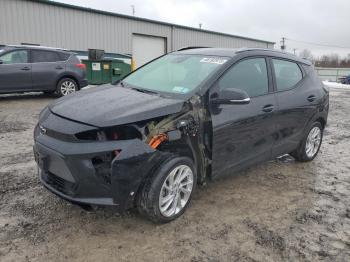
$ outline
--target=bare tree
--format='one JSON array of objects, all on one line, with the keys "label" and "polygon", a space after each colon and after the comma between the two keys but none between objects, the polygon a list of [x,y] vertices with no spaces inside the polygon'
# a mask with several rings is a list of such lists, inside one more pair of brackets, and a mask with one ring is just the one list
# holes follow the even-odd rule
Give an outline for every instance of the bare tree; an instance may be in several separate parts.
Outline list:
[{"label": "bare tree", "polygon": [[349,55],[346,57],[341,58],[338,53],[333,53],[331,54],[323,55],[315,61],[315,65],[319,67],[330,67],[334,68],[343,67],[350,67],[350,55]]},{"label": "bare tree", "polygon": [[299,54],[299,57],[312,61],[314,61],[314,57],[311,52],[310,50],[306,49],[302,50]]},{"label": "bare tree", "polygon": [[345,57],[341,59],[339,63],[339,67],[349,67],[349,59]]},{"label": "bare tree", "polygon": [[333,53],[331,54],[330,55],[330,66],[333,67],[339,67],[340,61],[340,56],[338,54],[334,53]]}]

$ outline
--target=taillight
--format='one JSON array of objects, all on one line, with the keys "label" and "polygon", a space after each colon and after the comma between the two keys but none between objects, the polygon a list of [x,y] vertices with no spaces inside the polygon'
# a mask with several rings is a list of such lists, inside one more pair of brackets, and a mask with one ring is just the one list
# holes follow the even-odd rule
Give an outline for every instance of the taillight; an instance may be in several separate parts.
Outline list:
[{"label": "taillight", "polygon": [[86,70],[86,65],[82,63],[77,63],[79,64],[75,64],[76,67],[83,70]]}]

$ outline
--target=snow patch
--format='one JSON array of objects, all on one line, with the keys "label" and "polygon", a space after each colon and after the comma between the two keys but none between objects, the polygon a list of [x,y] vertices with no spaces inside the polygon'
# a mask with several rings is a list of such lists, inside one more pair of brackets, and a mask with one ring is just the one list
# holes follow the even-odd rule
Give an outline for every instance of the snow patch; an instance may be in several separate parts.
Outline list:
[{"label": "snow patch", "polygon": [[335,82],[323,81],[323,84],[328,87],[330,88],[334,88],[349,89],[350,91],[350,85],[347,85]]}]

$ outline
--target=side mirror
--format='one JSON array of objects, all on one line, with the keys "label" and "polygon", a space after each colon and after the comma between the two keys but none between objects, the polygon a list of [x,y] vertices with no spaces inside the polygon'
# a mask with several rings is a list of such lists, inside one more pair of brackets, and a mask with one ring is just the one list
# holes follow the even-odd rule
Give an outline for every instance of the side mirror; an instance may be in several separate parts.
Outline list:
[{"label": "side mirror", "polygon": [[233,88],[228,88],[230,89],[225,89],[220,92],[217,97],[213,97],[211,100],[211,103],[216,104],[236,104],[234,105],[243,104],[249,104],[250,102],[250,98],[248,94],[245,91]]},{"label": "side mirror", "polygon": [[0,64],[3,64],[3,60],[0,59]]}]

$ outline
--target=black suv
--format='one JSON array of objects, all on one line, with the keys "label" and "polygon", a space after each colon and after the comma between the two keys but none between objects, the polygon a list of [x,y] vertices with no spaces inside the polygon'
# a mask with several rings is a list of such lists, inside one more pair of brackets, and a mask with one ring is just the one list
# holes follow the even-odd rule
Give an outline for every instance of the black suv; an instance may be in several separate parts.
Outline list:
[{"label": "black suv", "polygon": [[327,121],[329,102],[329,94],[318,77],[311,63],[291,55],[271,50],[251,49],[238,50],[230,49],[201,48],[174,52],[156,59],[135,71],[113,86],[109,84],[96,89],[85,90],[53,102],[41,112],[39,122],[34,131],[34,150],[41,180],[45,187],[62,198],[80,205],[116,205],[120,211],[136,206],[142,214],[155,221],[165,222],[173,220],[182,214],[188,205],[196,185],[227,175],[231,175],[246,167],[288,153],[299,161],[310,161],[315,158],[321,145],[323,133]]},{"label": "black suv", "polygon": [[37,46],[23,46],[6,46],[0,48],[0,93],[32,92],[41,91],[48,93],[55,93],[60,96],[64,96],[72,93],[87,85],[85,65],[83,65],[74,53],[60,49]]}]

